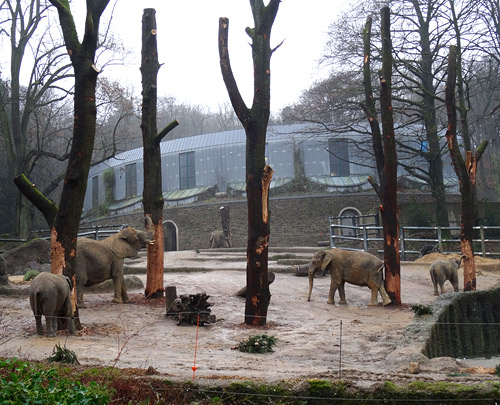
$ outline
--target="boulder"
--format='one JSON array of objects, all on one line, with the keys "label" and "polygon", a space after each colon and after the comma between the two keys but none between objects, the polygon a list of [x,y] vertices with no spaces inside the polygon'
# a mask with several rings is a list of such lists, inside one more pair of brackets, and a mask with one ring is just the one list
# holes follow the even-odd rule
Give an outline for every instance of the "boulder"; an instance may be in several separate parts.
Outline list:
[{"label": "boulder", "polygon": [[[7,267],[7,273],[11,275],[24,275],[27,270],[41,270],[38,265],[50,263],[50,241],[43,239],[35,239],[30,241],[5,252],[0,256],[4,259]],[[35,262],[31,264],[30,262]]]}]

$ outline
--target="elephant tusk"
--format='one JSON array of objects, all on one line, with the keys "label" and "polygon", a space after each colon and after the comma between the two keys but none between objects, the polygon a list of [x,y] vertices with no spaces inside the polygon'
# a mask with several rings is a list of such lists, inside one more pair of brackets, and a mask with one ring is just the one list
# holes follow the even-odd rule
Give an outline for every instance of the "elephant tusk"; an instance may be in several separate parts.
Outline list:
[{"label": "elephant tusk", "polygon": [[149,242],[149,245],[154,245],[156,241],[154,240],[153,240]]}]

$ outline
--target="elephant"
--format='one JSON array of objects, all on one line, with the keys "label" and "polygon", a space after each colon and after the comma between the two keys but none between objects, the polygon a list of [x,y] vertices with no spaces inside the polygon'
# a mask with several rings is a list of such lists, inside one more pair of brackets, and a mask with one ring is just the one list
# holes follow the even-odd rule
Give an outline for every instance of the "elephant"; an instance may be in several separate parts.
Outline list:
[{"label": "elephant", "polygon": [[438,288],[438,283],[440,287],[441,294],[445,293],[444,282],[449,280],[453,287],[455,292],[459,292],[458,281],[458,270],[461,266],[461,262],[464,257],[463,256],[459,258],[451,258],[447,260],[437,260],[432,263],[429,270],[431,278],[434,288],[434,295],[437,296],[439,295]]},{"label": "elephant", "polygon": [[[236,296],[241,297],[246,297],[247,287],[248,286],[243,286],[236,294]],[[275,278],[275,273],[273,272],[268,272],[268,281],[267,279],[268,286],[274,282]]]},{"label": "elephant", "polygon": [[378,305],[378,292],[380,292],[384,306],[390,304],[391,300],[385,291],[383,275],[384,262],[370,253],[359,251],[351,251],[335,248],[333,249],[320,251],[315,253],[312,260],[308,274],[309,280],[309,290],[308,301],[310,301],[311,294],[313,286],[313,280],[316,272],[326,270],[330,273],[331,281],[328,304],[334,304],[334,296],[337,289],[339,290],[340,300],[339,304],[346,304],[345,293],[344,286],[345,282],[360,286],[368,286],[371,290],[371,299],[368,305],[373,306]]},{"label": "elephant", "polygon": [[38,335],[44,335],[41,318],[44,314],[46,326],[46,337],[53,337],[56,335],[58,322],[62,318],[66,318],[66,323],[69,333],[73,335],[76,334],[70,295],[73,284],[70,279],[64,275],[42,272],[33,279],[31,283],[29,297],[30,305],[35,317],[37,332]]},{"label": "elephant", "polygon": [[95,240],[82,237],[77,239],[77,245],[75,263],[77,302],[79,307],[85,308],[83,297],[83,287],[88,287],[112,278],[114,290],[114,297],[112,301],[118,303],[128,302],[128,297],[124,280],[123,267],[124,258],[136,257],[138,251],[150,244],[154,243],[154,236],[152,222],[148,216],[147,219],[146,232],[130,227],[121,230],[116,234],[108,237],[102,240]]},{"label": "elephant", "polygon": [[216,230],[212,232],[211,232],[209,237],[210,247],[211,248],[229,248],[231,247],[230,236],[226,238],[225,236],[224,238],[224,232],[220,230]]}]

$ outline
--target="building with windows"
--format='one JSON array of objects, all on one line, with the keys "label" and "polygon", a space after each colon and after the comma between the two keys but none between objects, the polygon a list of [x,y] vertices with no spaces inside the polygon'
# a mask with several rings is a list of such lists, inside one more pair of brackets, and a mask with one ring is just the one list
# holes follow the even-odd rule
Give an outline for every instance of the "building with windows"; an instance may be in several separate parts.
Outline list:
[{"label": "building with windows", "polygon": [[[322,127],[309,124],[293,124],[268,127],[266,148],[266,161],[274,170],[271,188],[277,188],[304,178],[313,183],[323,186],[326,191],[333,193],[350,193],[371,190],[368,180],[369,176],[377,177],[368,134],[352,133],[333,134]],[[207,191],[235,194],[245,194],[245,159],[246,137],[243,129],[234,130],[165,141],[161,143],[163,196],[167,205],[176,205],[194,202]],[[103,203],[105,195],[104,172],[111,169],[114,175],[113,201],[109,209],[111,215],[124,214],[141,209],[143,182],[142,148],[137,148],[120,154],[91,168],[89,174],[89,181],[83,209],[87,212]],[[400,169],[400,180],[405,186],[420,189],[426,186],[417,179],[407,175],[404,170]],[[450,178],[450,184],[455,183],[452,179],[456,178],[451,164],[445,164],[445,177]],[[414,158],[406,160],[404,164],[425,165],[423,161]],[[407,143],[414,143],[417,149],[425,146],[408,136]]]}]

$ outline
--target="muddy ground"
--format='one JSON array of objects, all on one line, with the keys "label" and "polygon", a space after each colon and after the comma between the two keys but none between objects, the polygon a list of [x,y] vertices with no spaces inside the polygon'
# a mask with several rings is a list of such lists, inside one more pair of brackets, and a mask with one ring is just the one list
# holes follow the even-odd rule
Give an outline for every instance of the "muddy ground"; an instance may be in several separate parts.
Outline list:
[{"label": "muddy ground", "polygon": [[[243,325],[245,300],[234,295],[245,283],[245,263],[240,253],[186,252],[166,252],[165,285],[175,285],[179,294],[207,293],[217,322],[198,328],[191,326],[178,326],[174,320],[165,316],[165,304],[163,300],[143,301],[141,288],[129,292],[131,303],[114,305],[111,292],[85,293],[87,308],[79,309],[83,328],[76,337],[61,334],[54,338],[36,336],[34,319],[26,295],[0,296],[0,356],[41,360],[48,358],[57,342],[74,351],[81,363],[144,369],[151,367],[167,379],[192,380],[193,366],[197,367],[194,377],[200,383],[216,380],[247,380],[271,382],[281,380],[345,378],[364,386],[389,379],[402,382],[414,380],[459,381],[466,383],[496,378],[488,373],[499,361],[482,359],[472,360],[441,358],[420,362],[420,374],[410,374],[407,369],[419,347],[396,351],[399,340],[414,317],[412,304],[431,304],[435,299],[428,271],[430,256],[424,260],[403,263],[401,273],[403,306],[369,307],[370,292],[369,288],[346,285],[347,306],[327,305],[329,282],[328,277],[316,279],[311,302],[307,302],[308,278],[295,276],[287,267],[270,262],[270,268],[276,272],[276,280],[270,287],[272,295],[266,328],[256,330]],[[234,350],[238,343],[255,334],[266,334],[278,338],[274,353],[249,354]],[[500,284],[500,262],[483,260],[478,262],[477,290],[490,289]],[[144,268],[144,259],[128,261],[128,272]],[[464,377],[457,376],[470,366],[469,371],[480,372]],[[19,283],[16,288],[21,290],[30,287]],[[460,272],[460,288],[464,275]],[[145,283],[145,274],[138,275]]]}]

